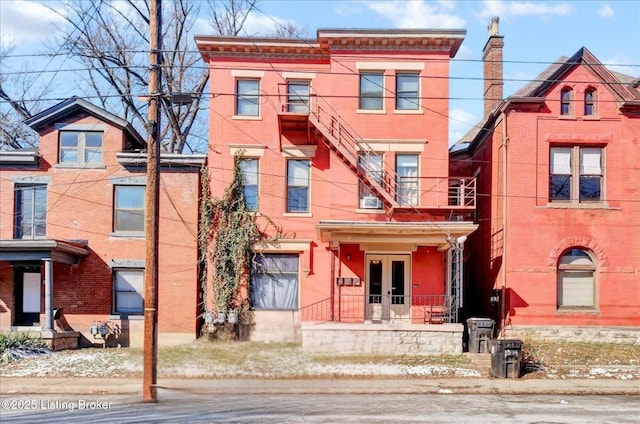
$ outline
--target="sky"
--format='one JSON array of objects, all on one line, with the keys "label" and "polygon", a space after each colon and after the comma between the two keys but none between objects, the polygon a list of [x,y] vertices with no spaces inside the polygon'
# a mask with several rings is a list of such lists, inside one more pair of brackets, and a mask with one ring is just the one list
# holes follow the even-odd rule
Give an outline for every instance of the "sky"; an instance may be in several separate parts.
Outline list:
[{"label": "sky", "polygon": [[[570,57],[582,47],[586,47],[604,64],[612,70],[640,78],[640,0],[608,1],[484,1],[378,0],[259,0],[257,9],[246,22],[247,34],[257,35],[279,23],[293,23],[301,29],[305,38],[315,38],[317,28],[393,28],[466,29],[466,37],[451,65],[449,142],[453,143],[481,120],[483,112],[482,50],[487,40],[487,28],[493,16],[500,17],[499,33],[504,36],[504,97],[508,96],[525,85],[553,62],[564,56]],[[0,46],[4,49],[14,45],[13,55],[27,55],[43,51],[42,43],[50,37],[61,19],[42,6],[42,1],[14,0],[0,0]],[[192,35],[207,35],[211,33],[203,16],[195,25]],[[65,66],[49,61],[30,61],[35,70],[54,66],[61,71]],[[7,64],[0,66],[0,73],[8,69]],[[81,93],[66,93],[70,96]]]}]

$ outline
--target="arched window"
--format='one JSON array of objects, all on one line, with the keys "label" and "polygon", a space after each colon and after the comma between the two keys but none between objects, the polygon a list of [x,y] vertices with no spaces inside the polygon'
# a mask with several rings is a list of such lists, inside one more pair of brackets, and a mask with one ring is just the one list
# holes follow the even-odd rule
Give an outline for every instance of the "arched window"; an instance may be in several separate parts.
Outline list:
[{"label": "arched window", "polygon": [[572,115],[572,100],[573,94],[571,88],[564,88],[561,92],[561,115]]},{"label": "arched window", "polygon": [[596,306],[596,263],[593,255],[589,251],[578,248],[571,248],[564,253],[560,258],[557,271],[557,283],[558,287],[557,302],[558,308],[572,308],[577,307],[588,308],[592,308]]},{"label": "arched window", "polygon": [[596,91],[594,88],[590,88],[585,91],[584,104],[584,115],[596,115]]}]

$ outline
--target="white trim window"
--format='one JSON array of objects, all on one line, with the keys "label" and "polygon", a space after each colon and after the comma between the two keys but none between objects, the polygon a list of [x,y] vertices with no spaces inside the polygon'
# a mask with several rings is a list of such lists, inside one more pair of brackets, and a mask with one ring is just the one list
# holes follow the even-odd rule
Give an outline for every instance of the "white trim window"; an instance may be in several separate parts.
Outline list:
[{"label": "white trim window", "polygon": [[600,202],[604,200],[603,191],[604,174],[603,147],[589,147],[573,146],[571,147],[551,147],[550,155],[549,200],[553,202]]},{"label": "white trim window", "polygon": [[419,156],[411,154],[398,154],[396,157],[396,172],[397,176],[396,189],[396,201],[401,205],[418,205],[418,194],[419,188],[418,181],[418,160]]},{"label": "white trim window", "polygon": [[398,73],[396,76],[396,110],[417,110],[420,108],[419,95],[420,79],[418,73]]},{"label": "white trim window", "polygon": [[46,238],[47,207],[47,184],[16,184],[14,189],[15,195],[15,213],[14,236],[17,239],[27,239]]},{"label": "white trim window", "polygon": [[241,158],[238,159],[241,175],[242,173],[242,180],[243,192],[247,209],[251,211],[257,211],[259,206],[258,195],[259,191],[259,187],[258,183],[259,179],[259,163],[257,158]]},{"label": "white trim window", "polygon": [[260,112],[259,105],[260,83],[260,79],[236,79],[236,95],[235,116],[259,116]]},{"label": "white trim window", "polygon": [[306,80],[289,80],[287,83],[287,112],[307,114],[309,113],[310,97],[310,81]]},{"label": "white trim window", "polygon": [[296,254],[266,254],[256,255],[254,259],[251,280],[251,296],[253,308],[257,310],[298,310],[299,266],[299,256]]},{"label": "white trim window", "polygon": [[113,305],[113,312],[117,314],[121,314],[142,315],[144,310],[143,288],[144,286],[144,269],[115,269],[114,272],[113,294],[114,298]]},{"label": "white trim window", "polygon": [[310,177],[310,160],[306,159],[291,159],[287,161],[287,212],[292,213],[308,213],[310,201],[309,197]]},{"label": "white trim window", "polygon": [[[366,178],[367,178],[376,182],[381,186],[383,185],[383,153],[371,153],[360,153],[359,158],[359,164],[366,172]],[[382,203],[378,197],[361,181],[359,183],[359,208],[364,209],[382,209]]]},{"label": "white trim window", "polygon": [[145,186],[127,185],[114,185],[114,215],[113,222],[114,232],[144,232],[145,218],[144,208],[145,204]]},{"label": "white trim window", "polygon": [[558,309],[567,308],[594,308],[596,304],[596,264],[592,254],[585,250],[578,248],[572,248],[564,253],[560,258],[557,271],[558,285],[557,305]]},{"label": "white trim window", "polygon": [[59,163],[72,164],[99,164],[103,163],[102,145],[103,143],[103,132],[73,131],[59,131]]},{"label": "white trim window", "polygon": [[384,77],[384,73],[380,71],[375,71],[371,72],[360,72],[359,99],[359,109],[364,110],[384,110],[384,97],[383,93],[384,87],[383,83]]}]

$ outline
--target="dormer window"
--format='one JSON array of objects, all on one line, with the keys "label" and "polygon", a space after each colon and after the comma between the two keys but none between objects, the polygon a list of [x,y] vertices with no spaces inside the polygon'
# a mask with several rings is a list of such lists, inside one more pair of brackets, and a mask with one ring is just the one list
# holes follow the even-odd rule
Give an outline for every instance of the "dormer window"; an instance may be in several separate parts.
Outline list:
[{"label": "dormer window", "polygon": [[591,116],[596,114],[596,103],[595,105],[596,97],[596,90],[592,88],[585,90],[584,105],[584,116]]},{"label": "dormer window", "polygon": [[60,145],[59,162],[66,164],[98,164],[103,162],[102,149],[103,132],[73,131],[60,131],[59,135]]},{"label": "dormer window", "polygon": [[561,91],[561,115],[573,115],[572,104],[572,100],[573,94],[571,88],[566,88]]}]

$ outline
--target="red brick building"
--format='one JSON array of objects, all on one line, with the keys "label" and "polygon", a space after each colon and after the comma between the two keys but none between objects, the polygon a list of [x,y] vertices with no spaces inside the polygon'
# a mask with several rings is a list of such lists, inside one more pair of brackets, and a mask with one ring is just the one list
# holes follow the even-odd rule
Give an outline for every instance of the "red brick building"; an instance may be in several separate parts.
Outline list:
[{"label": "red brick building", "polygon": [[[145,142],[127,122],[81,99],[72,98],[42,112],[26,122],[41,135],[38,150],[0,151],[0,331],[39,331],[60,347],[71,346],[79,339],[81,345],[101,343],[100,324],[107,322],[108,342],[126,346],[141,345],[143,328],[143,275],[145,263],[144,205],[146,177]],[[159,235],[159,311],[158,326],[160,343],[188,341],[196,337],[199,287],[197,265],[197,237],[200,167],[206,162],[203,155],[162,155],[160,174],[161,181]]]},{"label": "red brick building", "polygon": [[[210,165],[213,195],[219,197],[231,180],[235,157],[240,159],[247,203],[260,216],[267,216],[292,236],[262,250],[277,277],[251,280],[252,299],[256,322],[251,338],[278,339],[299,339],[301,324],[312,322],[429,324],[435,322],[457,322],[457,312],[463,301],[459,292],[462,243],[477,226],[470,220],[475,206],[475,179],[449,176],[448,157],[449,64],[464,39],[465,31],[411,30],[319,30],[314,40],[203,36],[195,38],[199,49],[210,70]],[[461,333],[460,324],[451,324]]]},{"label": "red brick building", "polygon": [[[640,228],[636,219],[640,211],[640,168],[639,164],[640,106],[639,80],[608,70],[585,47],[569,58],[561,57],[529,84],[503,101],[501,86],[489,87],[492,81],[502,81],[501,63],[490,60],[502,56],[502,37],[497,34],[497,23],[485,47],[486,108],[484,120],[451,150],[451,172],[476,177],[478,186],[477,231],[469,237],[468,285],[464,291],[478,302],[468,304],[468,314],[490,315],[498,319],[506,333],[514,334],[528,330],[564,337],[587,332],[587,327],[640,327],[640,247]],[[491,303],[491,295],[499,295],[498,302]]]}]

